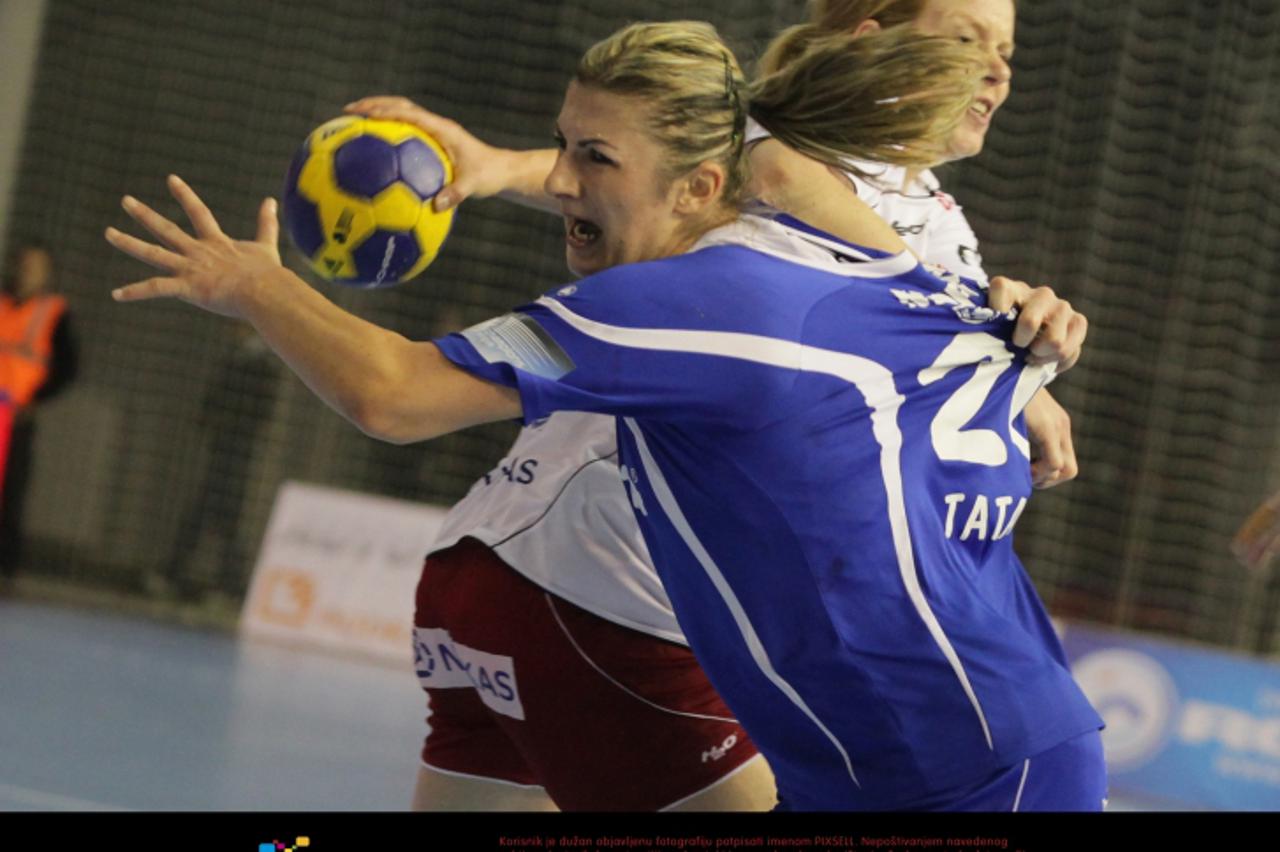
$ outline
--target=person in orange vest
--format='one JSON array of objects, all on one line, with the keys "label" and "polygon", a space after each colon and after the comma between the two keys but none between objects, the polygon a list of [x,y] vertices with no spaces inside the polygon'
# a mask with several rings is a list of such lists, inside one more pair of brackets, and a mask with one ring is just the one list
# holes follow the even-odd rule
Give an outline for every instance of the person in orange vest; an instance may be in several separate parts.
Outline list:
[{"label": "person in orange vest", "polygon": [[20,553],[23,501],[34,434],[34,421],[30,413],[37,403],[57,393],[74,375],[76,355],[67,317],[67,300],[52,291],[53,259],[48,248],[29,241],[17,247],[6,266],[0,304],[0,573],[12,575]]}]

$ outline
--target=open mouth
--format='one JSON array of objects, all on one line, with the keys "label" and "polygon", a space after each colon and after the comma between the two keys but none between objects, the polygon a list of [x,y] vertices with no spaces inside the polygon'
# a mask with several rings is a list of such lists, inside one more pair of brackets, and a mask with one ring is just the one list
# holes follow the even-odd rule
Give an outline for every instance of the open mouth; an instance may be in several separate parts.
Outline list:
[{"label": "open mouth", "polygon": [[566,236],[569,243],[576,248],[585,248],[596,242],[601,234],[601,229],[593,222],[566,214],[565,218]]},{"label": "open mouth", "polygon": [[981,100],[975,100],[970,108],[970,112],[981,118],[986,119],[990,116],[995,106],[989,102]]}]

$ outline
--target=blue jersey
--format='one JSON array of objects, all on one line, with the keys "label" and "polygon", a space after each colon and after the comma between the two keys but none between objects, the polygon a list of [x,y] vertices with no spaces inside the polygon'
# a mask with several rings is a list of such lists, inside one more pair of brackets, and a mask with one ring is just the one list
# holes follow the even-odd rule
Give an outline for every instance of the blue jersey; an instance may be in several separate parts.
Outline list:
[{"label": "blue jersey", "polygon": [[882,259],[802,229],[750,217],[711,233],[689,254],[608,270],[560,289],[517,312],[436,342],[449,359],[475,375],[519,389],[527,422],[567,408],[618,415],[621,468],[639,524],[686,636],[712,682],[768,758],[787,806],[802,809],[889,809],[927,803],[1102,724],[1075,683],[1042,605],[1012,549],[1011,532],[1032,488],[1020,410],[1047,377],[1010,343],[1013,322],[984,307],[982,292],[957,278],[939,279],[906,254]]}]

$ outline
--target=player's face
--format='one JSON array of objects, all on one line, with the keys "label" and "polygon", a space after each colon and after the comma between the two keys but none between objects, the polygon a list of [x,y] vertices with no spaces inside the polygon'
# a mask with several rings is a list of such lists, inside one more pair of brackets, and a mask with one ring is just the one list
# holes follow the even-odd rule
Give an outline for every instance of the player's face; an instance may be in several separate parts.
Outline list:
[{"label": "player's face", "polygon": [[574,82],[569,85],[557,124],[557,141],[561,150],[544,189],[559,201],[565,224],[567,265],[576,274],[585,276],[616,265],[672,256],[685,250],[689,241],[682,229],[683,221],[675,212],[676,185],[663,178],[664,149],[644,128],[645,102]]},{"label": "player's face", "polygon": [[987,130],[995,113],[1009,95],[1011,75],[1010,61],[1014,48],[1015,11],[1013,0],[928,0],[916,22],[917,28],[925,34],[946,36],[978,44],[983,48],[986,64],[984,78],[973,105],[954,132],[948,144],[947,159],[951,160],[974,156],[982,150]]}]

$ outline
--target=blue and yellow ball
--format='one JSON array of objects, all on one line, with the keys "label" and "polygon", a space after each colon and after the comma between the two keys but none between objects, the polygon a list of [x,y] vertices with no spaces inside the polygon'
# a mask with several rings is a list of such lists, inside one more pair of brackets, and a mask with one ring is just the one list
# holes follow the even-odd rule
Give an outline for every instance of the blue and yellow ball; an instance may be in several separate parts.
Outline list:
[{"label": "blue and yellow ball", "polygon": [[326,122],[311,133],[296,154],[287,173],[283,195],[283,212],[286,231],[318,275],[331,282],[368,289],[394,285],[417,276],[434,260],[450,229],[454,211],[434,212],[430,200],[453,179],[452,165],[441,146],[423,131],[406,123],[348,116]]}]

